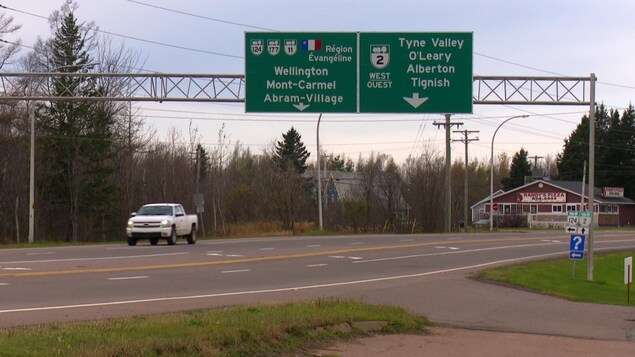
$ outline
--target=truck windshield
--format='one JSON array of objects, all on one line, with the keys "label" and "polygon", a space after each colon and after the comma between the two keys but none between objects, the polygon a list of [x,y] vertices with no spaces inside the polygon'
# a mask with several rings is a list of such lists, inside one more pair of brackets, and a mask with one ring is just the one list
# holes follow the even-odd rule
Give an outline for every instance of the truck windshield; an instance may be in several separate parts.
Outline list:
[{"label": "truck windshield", "polygon": [[137,215],[172,215],[172,208],[173,207],[165,205],[167,206],[145,206],[141,207],[137,213]]}]

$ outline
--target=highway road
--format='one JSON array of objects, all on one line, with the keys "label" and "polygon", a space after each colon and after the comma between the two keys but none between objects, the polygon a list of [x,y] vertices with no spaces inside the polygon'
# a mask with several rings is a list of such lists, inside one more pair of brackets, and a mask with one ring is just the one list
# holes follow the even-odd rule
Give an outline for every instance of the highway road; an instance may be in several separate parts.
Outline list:
[{"label": "highway road", "polygon": [[[426,315],[438,323],[451,326],[618,340],[628,339],[631,331],[635,331],[635,311],[632,307],[606,306],[566,302],[562,300],[466,279],[465,274],[487,267],[536,259],[569,257],[569,235],[559,231],[501,233],[284,237],[199,241],[193,246],[181,241],[175,246],[140,244],[133,247],[122,244],[108,245],[0,250],[0,328],[65,321],[85,320],[177,311],[251,303],[286,301],[308,298],[355,298],[374,303],[395,304]],[[600,231],[595,233],[595,252],[612,249],[635,251],[635,231]]]}]

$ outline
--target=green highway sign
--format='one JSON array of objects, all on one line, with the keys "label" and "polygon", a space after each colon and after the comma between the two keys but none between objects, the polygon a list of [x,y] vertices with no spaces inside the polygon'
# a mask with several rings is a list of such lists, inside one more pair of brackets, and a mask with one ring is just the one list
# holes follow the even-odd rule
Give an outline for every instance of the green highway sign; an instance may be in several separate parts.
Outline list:
[{"label": "green highway sign", "polygon": [[415,113],[472,113],[472,100],[473,34],[469,32],[444,33],[295,33],[249,32],[245,34],[245,108],[246,112]]},{"label": "green highway sign", "polygon": [[360,33],[360,112],[389,113],[472,113],[473,33]]},{"label": "green highway sign", "polygon": [[245,34],[245,107],[247,112],[328,112],[357,113],[357,33],[283,33],[259,32]]}]

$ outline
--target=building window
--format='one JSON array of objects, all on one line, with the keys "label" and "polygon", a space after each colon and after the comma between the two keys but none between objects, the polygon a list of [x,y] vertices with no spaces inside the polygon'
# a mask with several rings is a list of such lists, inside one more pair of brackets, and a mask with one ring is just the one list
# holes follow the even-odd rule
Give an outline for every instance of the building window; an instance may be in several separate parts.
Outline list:
[{"label": "building window", "polygon": [[516,215],[520,215],[523,213],[522,210],[522,205],[518,204],[511,204],[510,207],[510,214]]},{"label": "building window", "polygon": [[577,211],[577,205],[573,204],[567,204],[566,208],[567,212],[573,211]]},{"label": "building window", "polygon": [[533,214],[537,214],[538,210],[538,205],[530,205],[530,213]]},{"label": "building window", "polygon": [[562,205],[552,205],[552,212],[555,213],[562,213]]},{"label": "building window", "polygon": [[617,205],[600,205],[600,212],[603,213],[613,213],[615,214],[619,212],[618,207]]}]

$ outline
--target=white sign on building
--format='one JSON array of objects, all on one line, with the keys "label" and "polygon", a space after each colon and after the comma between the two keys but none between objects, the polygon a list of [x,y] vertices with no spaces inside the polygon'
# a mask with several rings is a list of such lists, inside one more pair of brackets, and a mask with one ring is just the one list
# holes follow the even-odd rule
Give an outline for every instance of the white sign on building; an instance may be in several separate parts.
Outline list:
[{"label": "white sign on building", "polygon": [[517,202],[526,203],[566,203],[566,193],[562,192],[525,192],[523,193],[517,193]]}]

